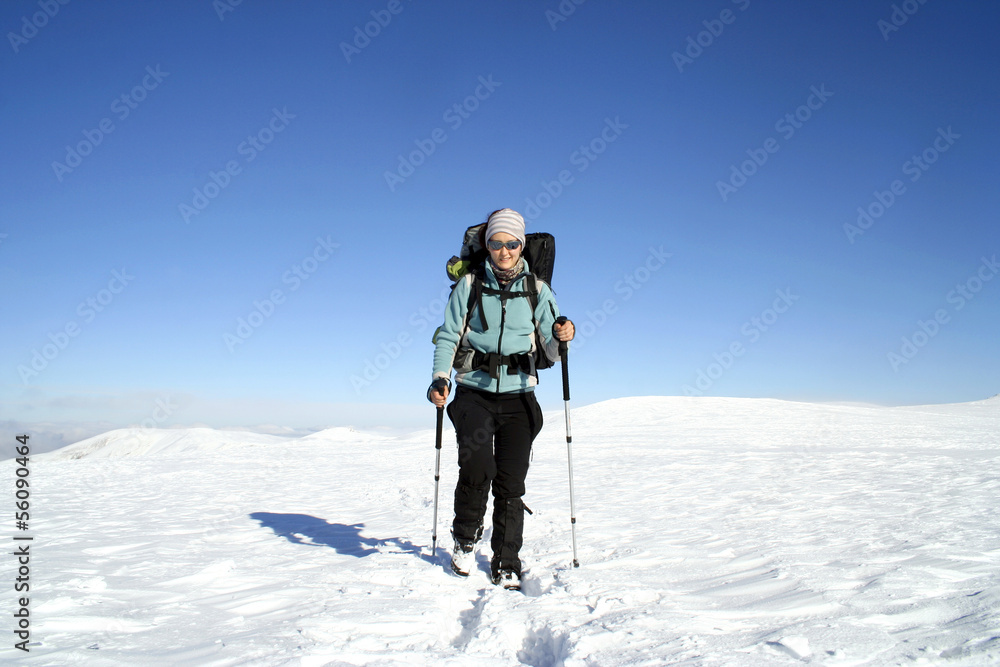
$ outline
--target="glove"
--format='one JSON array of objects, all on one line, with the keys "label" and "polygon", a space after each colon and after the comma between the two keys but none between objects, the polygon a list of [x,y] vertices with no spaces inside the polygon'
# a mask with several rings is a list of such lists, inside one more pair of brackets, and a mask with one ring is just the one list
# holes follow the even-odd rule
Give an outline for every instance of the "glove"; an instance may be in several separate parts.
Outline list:
[{"label": "glove", "polygon": [[446,378],[437,378],[431,383],[427,392],[427,397],[429,401],[433,403],[433,400],[431,396],[432,393],[436,393],[443,394],[446,387],[450,393],[451,381]]}]

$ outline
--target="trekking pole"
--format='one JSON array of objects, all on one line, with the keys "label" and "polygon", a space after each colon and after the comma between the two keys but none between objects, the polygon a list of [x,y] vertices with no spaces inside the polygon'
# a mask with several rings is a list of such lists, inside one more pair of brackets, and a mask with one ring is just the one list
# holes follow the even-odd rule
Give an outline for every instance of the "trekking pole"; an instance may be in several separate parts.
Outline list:
[{"label": "trekking pole", "polygon": [[[568,459],[570,505],[571,513],[571,530],[573,554],[573,567],[579,567],[579,562],[577,556],[577,547],[575,527],[576,523],[573,487],[572,441],[570,413],[570,397],[568,367],[567,363],[568,345],[566,341],[559,341],[559,350],[561,362],[566,429],[567,455]],[[559,317],[555,323],[562,324],[567,321],[567,317]]]},{"label": "trekking pole", "polygon": [[437,407],[436,430],[436,446],[435,481],[434,504],[432,539],[432,558],[436,556],[437,526],[438,528],[438,502],[440,475],[440,466],[442,443],[442,431],[444,407]]}]

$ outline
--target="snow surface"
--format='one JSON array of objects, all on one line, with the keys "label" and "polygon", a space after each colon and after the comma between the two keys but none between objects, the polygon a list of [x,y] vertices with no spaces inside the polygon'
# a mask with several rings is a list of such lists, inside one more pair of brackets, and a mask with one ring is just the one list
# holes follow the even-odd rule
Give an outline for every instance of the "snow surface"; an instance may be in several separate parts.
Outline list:
[{"label": "snow surface", "polygon": [[[438,552],[430,554],[434,462],[433,429],[395,438],[338,428],[295,439],[200,429],[115,431],[32,459],[32,652],[15,651],[10,633],[0,660],[53,665],[593,665],[1000,665],[1000,535],[996,509],[1000,485],[1000,398],[960,405],[895,408],[797,403],[760,399],[639,397],[573,409],[573,452],[580,568],[572,568],[563,412],[548,413],[528,477],[524,593],[502,591],[488,582],[489,533],[468,580],[448,574],[450,499],[456,476],[454,434],[446,429],[443,453]],[[5,556],[0,577],[13,581],[12,556]],[[14,462],[4,461],[0,475],[12,480]],[[7,583],[4,610],[14,606]]]}]

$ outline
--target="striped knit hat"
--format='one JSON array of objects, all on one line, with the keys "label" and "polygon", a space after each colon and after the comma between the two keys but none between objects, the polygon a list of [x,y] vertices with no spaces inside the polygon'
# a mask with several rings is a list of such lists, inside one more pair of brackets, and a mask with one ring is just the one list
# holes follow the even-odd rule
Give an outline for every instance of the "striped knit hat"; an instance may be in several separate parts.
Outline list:
[{"label": "striped knit hat", "polygon": [[485,238],[488,242],[496,232],[503,232],[507,233],[521,241],[522,247],[525,245],[525,223],[523,217],[515,211],[509,208],[505,208],[494,213],[490,216],[487,223]]}]

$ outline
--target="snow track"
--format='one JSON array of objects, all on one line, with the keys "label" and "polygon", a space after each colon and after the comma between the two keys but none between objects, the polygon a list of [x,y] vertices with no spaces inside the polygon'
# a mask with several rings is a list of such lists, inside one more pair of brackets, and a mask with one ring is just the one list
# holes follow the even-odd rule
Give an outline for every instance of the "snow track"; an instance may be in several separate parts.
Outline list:
[{"label": "snow track", "polygon": [[1000,541],[994,512],[1000,485],[1000,402],[908,409],[815,405],[763,400],[646,398],[616,400],[574,411],[574,458],[581,568],[571,568],[566,460],[560,415],[552,415],[536,446],[529,476],[522,593],[503,591],[488,582],[488,530],[469,578],[449,574],[447,525],[456,470],[451,432],[442,456],[442,548],[430,555],[434,449],[432,430],[394,439],[339,428],[296,440],[250,436],[244,445],[214,431],[112,433],[33,460],[32,650],[29,655],[6,647],[0,659],[42,664],[371,665],[777,665],[1000,664]]}]

